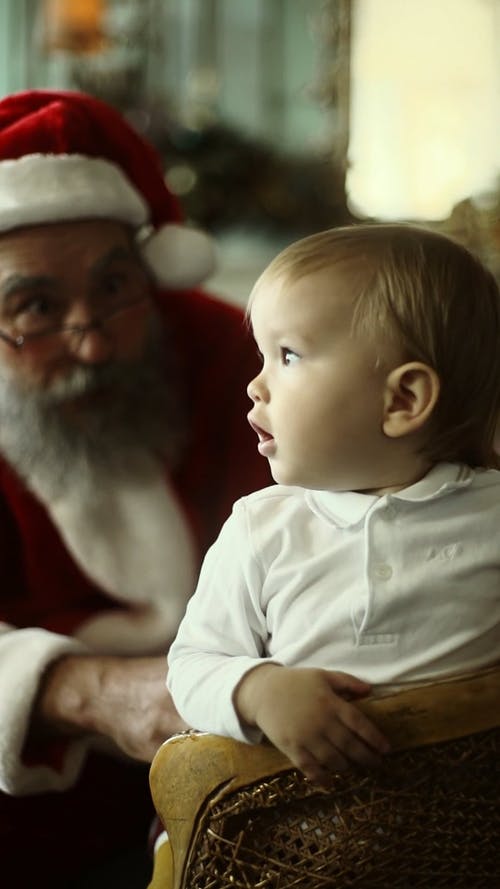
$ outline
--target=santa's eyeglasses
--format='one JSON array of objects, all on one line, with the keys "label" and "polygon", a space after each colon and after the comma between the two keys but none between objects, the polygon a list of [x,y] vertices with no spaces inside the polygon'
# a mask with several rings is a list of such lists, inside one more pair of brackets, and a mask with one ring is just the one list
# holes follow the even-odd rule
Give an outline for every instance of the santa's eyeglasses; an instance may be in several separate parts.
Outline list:
[{"label": "santa's eyeglasses", "polygon": [[69,342],[74,350],[78,351],[86,335],[94,330],[98,330],[111,339],[119,334],[123,323],[128,323],[135,313],[142,310],[147,305],[152,305],[149,296],[142,296],[110,307],[85,325],[69,324],[38,326],[38,330],[21,333],[14,330],[10,333],[0,330],[0,339],[16,350],[30,351],[39,350],[50,351],[63,349]]}]

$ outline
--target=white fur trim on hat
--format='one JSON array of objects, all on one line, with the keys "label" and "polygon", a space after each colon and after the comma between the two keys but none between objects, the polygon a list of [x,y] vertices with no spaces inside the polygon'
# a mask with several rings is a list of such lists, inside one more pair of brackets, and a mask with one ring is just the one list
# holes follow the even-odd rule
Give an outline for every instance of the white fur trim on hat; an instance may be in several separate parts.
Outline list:
[{"label": "white fur trim on hat", "polygon": [[213,239],[203,231],[173,224],[167,224],[152,232],[141,244],[141,251],[147,264],[152,270],[158,283],[174,288],[183,288],[196,285],[213,273],[215,266],[215,249]]},{"label": "white fur trim on hat", "polygon": [[148,221],[148,208],[146,202],[116,165],[106,160],[79,155],[34,154],[0,162],[0,232],[34,224],[93,218],[106,218],[119,220],[137,227]]},{"label": "white fur trim on hat", "polygon": [[[14,160],[0,161],[0,232],[31,225],[97,218],[117,220],[129,224],[140,231],[149,221],[149,209],[147,203],[117,165],[104,159],[75,154],[30,154]],[[141,243],[141,250],[158,283],[173,288],[191,287],[199,283],[211,274],[215,265],[215,253],[212,239],[202,231],[168,223],[151,232]]]}]

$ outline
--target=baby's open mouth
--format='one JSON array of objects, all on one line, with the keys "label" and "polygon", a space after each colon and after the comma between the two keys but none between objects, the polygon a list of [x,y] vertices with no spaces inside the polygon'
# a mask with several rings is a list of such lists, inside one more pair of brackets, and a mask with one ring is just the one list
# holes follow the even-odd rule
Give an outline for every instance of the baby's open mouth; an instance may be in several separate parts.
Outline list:
[{"label": "baby's open mouth", "polygon": [[252,420],[249,417],[248,421],[253,430],[255,431],[258,437],[260,442],[271,440],[273,437],[270,433],[266,432],[263,428],[258,425]]},{"label": "baby's open mouth", "polygon": [[248,422],[257,435],[259,440],[258,443],[258,451],[264,456],[269,457],[274,455],[275,447],[274,440],[274,436],[265,430],[248,417]]}]

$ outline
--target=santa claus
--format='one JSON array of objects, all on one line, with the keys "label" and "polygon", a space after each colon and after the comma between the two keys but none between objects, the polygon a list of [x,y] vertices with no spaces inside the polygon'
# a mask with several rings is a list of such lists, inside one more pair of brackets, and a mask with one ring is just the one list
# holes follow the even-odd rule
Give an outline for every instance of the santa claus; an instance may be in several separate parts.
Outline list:
[{"label": "santa claus", "polygon": [[[151,815],[146,768],[160,742],[183,726],[165,689],[166,652],[193,588],[200,560],[236,498],[269,482],[267,462],[258,456],[246,418],[246,385],[255,372],[255,354],[240,311],[193,289],[209,272],[213,259],[210,239],[181,223],[178,207],[165,184],[158,156],[118,113],[94,98],[75,92],[29,91],[0,101],[0,559],[2,582],[0,652],[0,756],[2,871],[6,887],[80,886],[75,874],[124,849],[144,848]],[[119,886],[145,885],[130,866]]]}]

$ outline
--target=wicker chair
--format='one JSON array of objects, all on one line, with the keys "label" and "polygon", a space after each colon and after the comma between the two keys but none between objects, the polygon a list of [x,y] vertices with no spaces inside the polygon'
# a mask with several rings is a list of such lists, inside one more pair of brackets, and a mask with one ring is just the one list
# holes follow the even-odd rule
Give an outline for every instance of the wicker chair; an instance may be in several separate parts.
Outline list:
[{"label": "wicker chair", "polygon": [[170,839],[157,852],[151,889],[348,889],[499,889],[500,880],[500,669],[366,700],[362,705],[392,741],[393,751],[378,771],[353,770],[333,776],[333,785],[326,790],[308,783],[279,751],[266,744],[252,746],[207,734],[178,735],[160,748],[151,768],[151,787],[155,805]]}]

